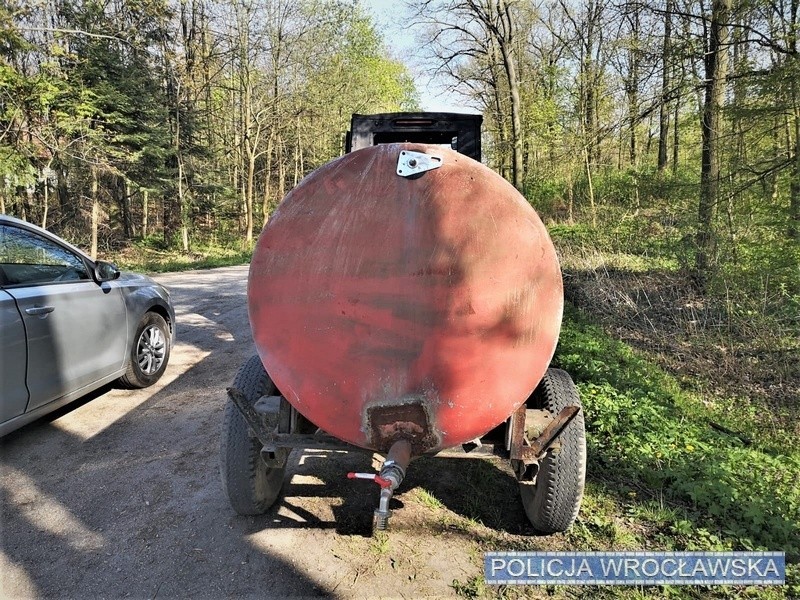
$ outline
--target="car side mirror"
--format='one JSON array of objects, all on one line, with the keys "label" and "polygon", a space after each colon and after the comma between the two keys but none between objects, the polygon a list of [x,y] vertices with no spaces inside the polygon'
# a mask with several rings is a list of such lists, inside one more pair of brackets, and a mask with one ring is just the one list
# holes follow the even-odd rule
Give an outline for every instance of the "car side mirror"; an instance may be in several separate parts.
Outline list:
[{"label": "car side mirror", "polygon": [[109,262],[103,261],[96,261],[94,268],[94,276],[97,283],[101,283],[117,279],[120,275],[120,271],[117,266]]}]

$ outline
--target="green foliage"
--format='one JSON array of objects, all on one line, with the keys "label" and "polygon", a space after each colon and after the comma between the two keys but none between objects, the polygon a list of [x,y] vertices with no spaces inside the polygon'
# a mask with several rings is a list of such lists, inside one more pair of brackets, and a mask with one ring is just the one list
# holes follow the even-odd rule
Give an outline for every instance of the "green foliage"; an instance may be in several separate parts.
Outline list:
[{"label": "green foliage", "polygon": [[794,562],[800,558],[800,453],[788,432],[771,432],[758,428],[750,433],[745,413],[735,420],[754,442],[748,446],[738,437],[722,433],[708,425],[716,416],[696,397],[682,390],[676,381],[635,353],[628,346],[609,338],[598,328],[589,324],[575,311],[569,310],[554,363],[572,373],[580,390],[586,415],[588,452],[590,459],[588,470],[592,477],[631,486],[641,494],[679,508],[686,517],[673,523],[670,533],[677,548],[783,549]]},{"label": "green foliage", "polygon": [[[4,129],[0,158],[0,176],[13,173],[3,194],[7,211],[33,221],[55,223],[61,232],[80,239],[96,224],[100,246],[113,246],[156,231],[171,245],[183,246],[185,240],[226,238],[263,223],[284,194],[307,173],[339,155],[351,113],[411,110],[419,104],[410,72],[388,52],[377,26],[358,3],[308,0],[280,4],[168,3],[163,0],[134,0],[110,4],[92,0],[67,0],[31,5],[14,0],[0,8],[0,121]],[[93,202],[99,203],[99,224],[91,219]]]},{"label": "green foliage", "polygon": [[169,249],[161,236],[154,236],[140,241],[121,251],[110,253],[101,258],[114,262],[121,268],[148,273],[170,272],[238,265],[249,263],[252,255],[252,249],[246,249],[208,245],[196,245],[191,253],[185,253]]},{"label": "green foliage", "polygon": [[0,144],[0,185],[10,188],[34,186],[37,176],[36,172],[24,156],[19,153],[16,148],[8,146],[4,144]]},{"label": "green foliage", "polygon": [[640,178],[641,174],[638,170],[631,168],[604,172],[603,176],[595,177],[593,184],[597,202],[604,204],[610,204],[630,208],[636,208],[640,203]]},{"label": "green foliage", "polygon": [[424,506],[433,509],[438,509],[443,507],[442,502],[432,494],[423,488],[419,487],[414,490],[417,501]]},{"label": "green foliage", "polygon": [[343,71],[349,79],[348,95],[356,110],[349,112],[359,112],[365,109],[364,103],[368,103],[372,112],[389,112],[399,110],[412,110],[417,106],[416,91],[409,73],[403,64],[387,57],[383,42],[372,19],[356,12],[348,19],[343,38],[343,46],[341,56]]},{"label": "green foliage", "polygon": [[377,113],[416,109],[418,105],[417,94],[411,73],[402,63],[390,57],[375,23],[359,5],[331,2],[320,7],[310,4],[305,9],[318,11],[318,32],[309,51],[315,57],[319,55],[319,39],[326,39],[324,56],[311,61],[301,90],[296,99],[303,110],[311,115],[318,134],[305,142],[306,150],[311,156],[307,163],[310,168],[315,168],[339,155],[342,151],[342,136],[349,128],[352,113]]},{"label": "green foliage", "polygon": [[[635,269],[658,268],[680,269],[688,273],[692,268],[696,250],[696,211],[694,207],[699,188],[696,173],[688,169],[659,173],[653,169],[641,168],[622,170],[600,170],[593,178],[595,198],[598,207],[594,222],[588,206],[585,176],[578,177],[574,185],[576,222],[569,223],[564,218],[568,181],[560,179],[542,180],[528,189],[527,196],[545,220],[552,220],[551,235],[567,257],[595,252],[632,256]],[[741,304],[758,304],[768,297],[770,310],[792,309],[800,300],[800,241],[786,237],[785,210],[775,212],[775,207],[761,202],[754,187],[748,196],[730,204],[716,241],[715,269],[710,275],[707,290],[711,295],[734,295]]]},{"label": "green foliage", "polygon": [[524,196],[543,218],[551,218],[566,217],[567,206],[565,184],[562,180],[554,178],[536,178],[526,180]]},{"label": "green foliage", "polygon": [[672,224],[669,218],[660,219],[648,211],[613,210],[607,208],[597,228],[586,222],[556,224],[549,228],[550,235],[561,254],[563,266],[568,269],[577,269],[599,266],[592,263],[595,259],[604,263],[604,268],[622,268],[639,272],[655,268],[678,269],[684,260],[685,243],[681,231]]},{"label": "green foliage", "polygon": [[486,597],[488,589],[484,579],[482,576],[475,576],[462,583],[460,580],[454,580],[451,585],[454,591],[458,596],[471,599],[474,599]]}]

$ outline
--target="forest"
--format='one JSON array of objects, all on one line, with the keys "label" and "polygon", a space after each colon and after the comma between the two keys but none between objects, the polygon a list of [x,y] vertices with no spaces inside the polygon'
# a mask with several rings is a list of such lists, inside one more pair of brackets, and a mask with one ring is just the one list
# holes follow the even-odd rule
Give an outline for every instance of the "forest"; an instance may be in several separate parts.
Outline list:
[{"label": "forest", "polygon": [[[654,251],[690,274],[700,290],[726,276],[755,291],[795,296],[800,284],[800,73],[797,0],[715,0],[709,3],[668,0],[652,3],[621,1],[412,0],[396,7],[397,17],[418,42],[420,57],[439,82],[463,98],[463,108],[484,114],[486,162],[514,183],[549,223],[571,225],[570,236],[600,235],[614,243],[633,243],[632,251]],[[93,255],[143,240],[185,252],[208,245],[248,247],[285,193],[310,171],[341,154],[350,114],[419,109],[413,68],[398,61],[366,7],[356,0],[237,0],[229,3],[206,0],[13,0],[0,6],[0,210],[51,228],[90,248]]]},{"label": "forest", "polygon": [[[285,194],[309,172],[342,154],[351,114],[419,110],[422,97],[437,91],[416,89],[424,73],[438,90],[446,90],[464,110],[483,114],[484,161],[514,184],[544,219],[559,251],[569,295],[592,293],[590,298],[573,298],[613,316],[645,299],[652,309],[655,295],[669,303],[670,320],[697,341],[698,329],[710,335],[708,351],[736,371],[740,353],[762,365],[760,378],[794,381],[786,394],[796,406],[800,328],[800,2],[796,0],[663,0],[653,3],[622,0],[414,0],[385,4],[364,0],[11,0],[0,7],[0,210],[53,230],[97,256],[149,271],[209,261],[247,261],[259,232]],[[401,58],[386,32],[413,40],[412,55]],[[634,276],[669,287],[668,292],[628,285]],[[650,317],[651,338],[667,330]],[[392,9],[379,27],[375,14]]]},{"label": "forest", "polygon": [[480,108],[488,121],[492,165],[523,191],[540,212],[557,221],[582,221],[596,228],[600,221],[615,223],[622,217],[638,221],[640,239],[666,238],[675,255],[702,286],[722,268],[733,267],[743,279],[767,273],[797,291],[800,194],[798,3],[777,0],[690,2],[667,0],[653,3],[588,0],[584,2],[484,2],[453,0],[416,3],[416,21],[424,29],[426,46],[438,68],[466,98]]},{"label": "forest", "polygon": [[347,3],[302,1],[230,2],[141,0],[97,1],[44,1],[3,3],[0,36],[0,169],[3,179],[0,210],[48,227],[90,247],[92,255],[136,239],[158,238],[163,245],[187,252],[196,244],[250,244],[282,196],[307,173],[340,154],[351,112],[406,110],[416,106],[414,84],[406,68],[388,56],[379,32],[361,7]]}]

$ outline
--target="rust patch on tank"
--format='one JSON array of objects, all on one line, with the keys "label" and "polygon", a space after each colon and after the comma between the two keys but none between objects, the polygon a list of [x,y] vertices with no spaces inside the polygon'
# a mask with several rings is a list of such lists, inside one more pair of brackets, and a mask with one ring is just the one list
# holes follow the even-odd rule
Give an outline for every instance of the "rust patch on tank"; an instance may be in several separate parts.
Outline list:
[{"label": "rust patch on tank", "polygon": [[371,446],[382,452],[387,452],[394,443],[400,440],[406,440],[411,444],[414,455],[419,455],[438,447],[440,443],[439,437],[436,433],[428,406],[424,398],[419,396],[411,396],[389,404],[375,404],[366,407],[364,414],[364,424]]}]

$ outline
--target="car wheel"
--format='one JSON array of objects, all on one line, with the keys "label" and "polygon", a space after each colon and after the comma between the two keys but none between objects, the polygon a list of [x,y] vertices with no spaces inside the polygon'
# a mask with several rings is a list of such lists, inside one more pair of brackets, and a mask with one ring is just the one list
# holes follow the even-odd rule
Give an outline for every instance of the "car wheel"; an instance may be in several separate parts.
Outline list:
[{"label": "car wheel", "polygon": [[[251,431],[245,419],[232,400],[228,399],[225,409],[220,446],[220,470],[223,488],[234,510],[240,515],[255,515],[264,513],[273,505],[280,493],[283,483],[285,471],[285,462],[283,467],[269,467],[261,457],[262,444]],[[279,394],[279,392],[264,368],[258,355],[254,355],[241,367],[234,380],[232,387],[238,389],[244,396],[247,402],[254,403],[262,396]]]},{"label": "car wheel", "polygon": [[148,312],[142,319],[137,328],[130,351],[128,371],[120,378],[120,382],[126,387],[135,388],[143,388],[154,384],[163,374],[167,365],[171,348],[171,334],[169,326],[162,316],[153,312]]},{"label": "car wheel", "polygon": [[[586,448],[583,412],[581,410],[559,436],[557,446],[549,451],[541,461],[535,482],[520,482],[520,493],[525,512],[536,530],[545,534],[563,532],[571,526],[578,514],[584,490],[586,462]],[[559,369],[549,369],[528,402],[528,408],[546,409],[556,415],[567,406],[581,406],[577,389],[568,373]]]}]

